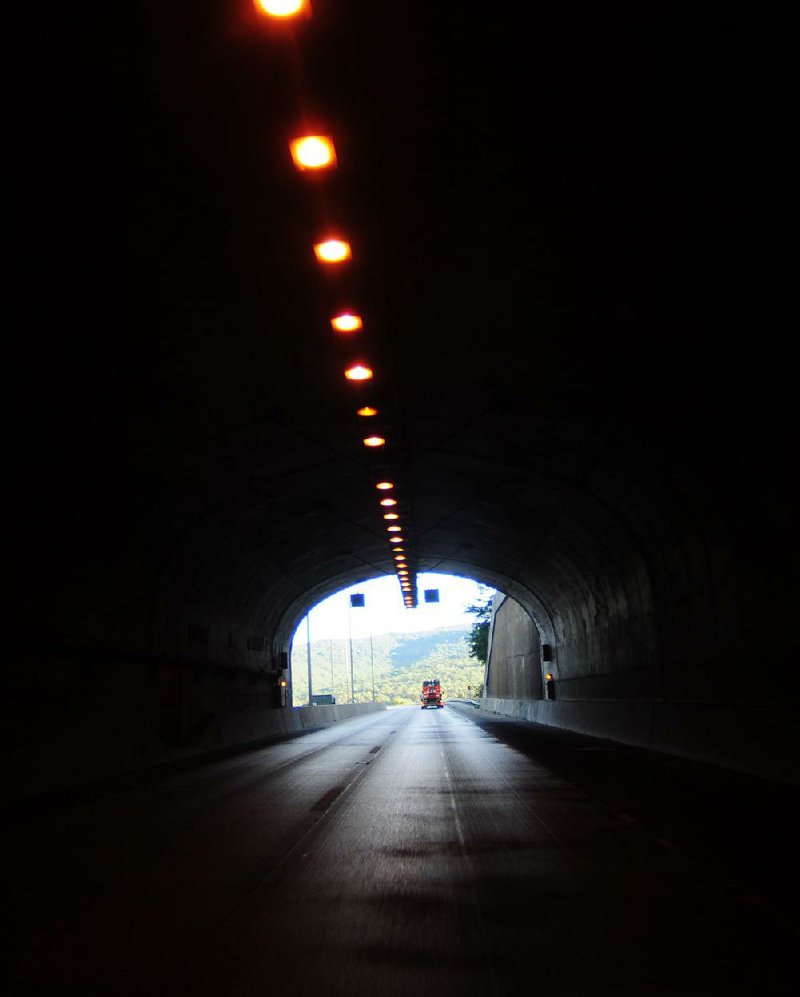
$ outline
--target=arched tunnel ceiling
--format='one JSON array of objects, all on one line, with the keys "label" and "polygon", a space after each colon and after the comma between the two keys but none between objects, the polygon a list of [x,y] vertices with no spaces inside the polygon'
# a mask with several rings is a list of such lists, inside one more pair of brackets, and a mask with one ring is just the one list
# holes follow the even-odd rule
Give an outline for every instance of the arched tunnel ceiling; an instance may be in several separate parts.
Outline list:
[{"label": "arched tunnel ceiling", "polygon": [[[76,564],[112,565],[166,605],[211,613],[220,600],[246,624],[271,630],[343,584],[393,570],[373,482],[384,466],[396,481],[408,547],[416,568],[474,575],[530,600],[557,597],[556,533],[571,537],[573,561],[618,533],[631,548],[661,521],[651,504],[664,487],[698,491],[710,505],[733,481],[769,465],[786,399],[778,389],[760,394],[758,417],[742,406],[752,385],[782,378],[770,352],[771,328],[750,326],[759,297],[758,218],[750,203],[754,161],[736,138],[755,121],[756,91],[737,61],[751,26],[700,11],[645,7],[634,12],[519,4],[322,2],[296,30],[272,30],[254,15],[251,0],[179,2],[59,5],[19,37],[26,105],[18,133],[21,217],[13,280],[21,299],[10,390],[20,561],[52,591],[47,611],[60,626],[57,593],[75,584]],[[292,169],[287,143],[305,121],[335,136],[339,168],[322,180]],[[352,237],[354,261],[336,276],[320,271],[310,244],[329,225]],[[376,458],[366,451],[354,409],[358,399],[377,400],[388,445]],[[367,327],[358,346],[336,342],[328,326],[331,310],[346,303],[361,310]],[[373,361],[377,376],[369,391],[345,383],[341,368],[356,355]]]}]

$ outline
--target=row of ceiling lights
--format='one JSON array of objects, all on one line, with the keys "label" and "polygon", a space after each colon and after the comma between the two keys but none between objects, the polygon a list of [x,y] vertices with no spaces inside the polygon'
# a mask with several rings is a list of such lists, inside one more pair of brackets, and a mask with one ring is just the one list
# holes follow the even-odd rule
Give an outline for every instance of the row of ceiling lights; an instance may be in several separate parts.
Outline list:
[{"label": "row of ceiling lights", "polygon": [[[402,531],[400,508],[396,493],[396,482],[386,479],[375,482],[396,572],[406,607],[412,608],[417,604],[416,579],[409,565],[409,554]],[[299,136],[290,142],[290,152],[295,168],[302,173],[321,174],[337,167],[337,156],[334,141],[330,135],[309,134]],[[314,256],[322,267],[337,268],[352,261],[352,249],[349,241],[338,234],[331,233],[313,245]],[[256,11],[272,20],[284,22],[299,18],[310,18],[312,13],[310,0],[254,0]],[[338,311],[329,320],[334,333],[347,337],[362,332],[364,327],[362,316],[352,309]],[[362,384],[371,382],[375,374],[369,363],[360,359],[351,361],[344,370],[344,377],[351,383]],[[386,438],[378,433],[372,433],[363,437],[363,445],[376,453],[387,444]],[[379,414],[378,409],[370,404],[363,404],[355,412],[361,420],[373,418]]]}]

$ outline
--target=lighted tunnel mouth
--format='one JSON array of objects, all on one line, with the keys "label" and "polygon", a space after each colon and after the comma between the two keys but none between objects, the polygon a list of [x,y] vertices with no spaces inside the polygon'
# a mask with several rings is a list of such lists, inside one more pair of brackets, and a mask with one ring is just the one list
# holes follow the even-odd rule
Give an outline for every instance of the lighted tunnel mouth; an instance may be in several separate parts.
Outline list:
[{"label": "lighted tunnel mouth", "polygon": [[[409,677],[407,657],[394,659],[393,647],[432,647],[433,634],[444,631],[437,641],[453,644],[448,673],[443,677],[438,675],[441,663],[430,663],[431,678],[441,678],[445,704],[449,698],[470,698],[470,687],[477,687],[483,681],[483,663],[470,658],[463,638],[475,620],[464,610],[485,590],[473,579],[433,572],[414,577],[408,568],[392,569],[392,573],[359,585],[357,592],[344,588],[318,603],[297,625],[289,660],[292,678],[291,701],[285,705],[299,706],[332,702],[339,704],[377,701],[420,708],[420,682]],[[425,661],[428,649],[413,652],[420,660]],[[422,596],[438,595],[441,589],[442,599],[424,601]],[[397,584],[399,571],[407,572],[407,580]],[[391,642],[386,636],[395,633]],[[374,596],[370,586],[376,586]]]}]

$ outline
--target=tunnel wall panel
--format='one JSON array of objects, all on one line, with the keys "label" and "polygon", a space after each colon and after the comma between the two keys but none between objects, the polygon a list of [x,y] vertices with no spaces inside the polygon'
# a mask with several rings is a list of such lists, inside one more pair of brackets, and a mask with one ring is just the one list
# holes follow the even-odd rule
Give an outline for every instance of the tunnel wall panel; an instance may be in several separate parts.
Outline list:
[{"label": "tunnel wall panel", "polygon": [[495,622],[500,615],[507,623],[493,629],[487,688],[490,695],[510,699],[530,700],[542,698],[541,661],[541,644],[537,628],[528,613],[514,600],[506,599],[495,615]]},{"label": "tunnel wall panel", "polygon": [[480,707],[488,712],[570,730],[616,742],[677,755],[775,780],[800,784],[796,746],[797,711],[793,706],[729,705],[702,703],[659,703],[624,701],[538,701],[485,698]]}]

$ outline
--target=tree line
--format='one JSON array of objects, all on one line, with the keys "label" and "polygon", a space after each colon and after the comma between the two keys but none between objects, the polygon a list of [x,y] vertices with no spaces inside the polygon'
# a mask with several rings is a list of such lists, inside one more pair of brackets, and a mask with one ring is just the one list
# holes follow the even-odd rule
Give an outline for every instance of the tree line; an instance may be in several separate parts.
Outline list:
[{"label": "tree line", "polygon": [[[355,703],[375,701],[389,705],[418,704],[423,680],[440,678],[445,698],[474,698],[483,682],[484,662],[473,654],[464,628],[446,628],[436,631],[414,634],[390,634],[352,640],[352,683]],[[313,694],[334,694],[337,703],[351,702],[350,644],[348,640],[326,639],[310,643]],[[292,695],[294,706],[308,703],[308,654],[304,643],[292,650]]]}]

